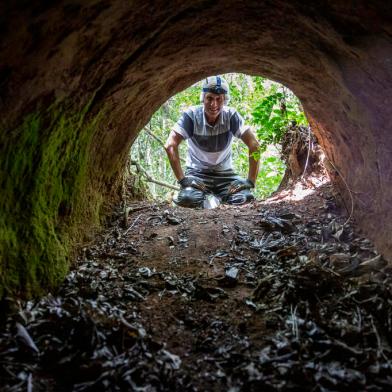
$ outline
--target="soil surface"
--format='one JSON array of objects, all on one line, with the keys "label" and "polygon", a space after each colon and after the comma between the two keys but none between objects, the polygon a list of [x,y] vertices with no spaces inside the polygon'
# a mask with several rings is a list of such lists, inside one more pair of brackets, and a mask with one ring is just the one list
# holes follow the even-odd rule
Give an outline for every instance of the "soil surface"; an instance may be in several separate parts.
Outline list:
[{"label": "soil surface", "polygon": [[4,318],[0,338],[1,390],[106,391],[124,390],[145,391],[215,391],[298,390],[321,391],[344,390],[391,390],[392,283],[389,268],[368,240],[360,236],[343,211],[338,208],[330,184],[313,182],[282,192],[267,200],[237,207],[223,205],[211,210],[194,210],[147,202],[129,205],[127,213],[121,208],[114,214],[105,231],[91,244],[82,249],[73,269],[59,292],[36,301],[22,302],[6,301],[8,316]]}]

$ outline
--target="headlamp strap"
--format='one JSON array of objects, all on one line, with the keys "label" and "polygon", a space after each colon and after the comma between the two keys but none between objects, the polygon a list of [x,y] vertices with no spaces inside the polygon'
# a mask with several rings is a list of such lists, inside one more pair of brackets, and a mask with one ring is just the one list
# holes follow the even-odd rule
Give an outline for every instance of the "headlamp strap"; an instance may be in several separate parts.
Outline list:
[{"label": "headlamp strap", "polygon": [[[208,92],[216,94],[227,94],[226,88],[225,90],[222,86],[221,76],[217,76],[216,79],[216,84],[214,87],[204,88],[201,90],[206,93]],[[208,82],[208,77],[206,80],[207,84]]]}]

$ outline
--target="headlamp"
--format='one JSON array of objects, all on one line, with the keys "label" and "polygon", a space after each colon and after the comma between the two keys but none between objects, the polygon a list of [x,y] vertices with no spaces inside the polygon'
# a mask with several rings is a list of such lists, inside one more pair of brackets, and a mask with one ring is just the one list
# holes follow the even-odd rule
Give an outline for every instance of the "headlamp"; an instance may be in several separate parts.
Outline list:
[{"label": "headlamp", "polygon": [[219,86],[214,86],[216,87],[208,88],[203,88],[203,92],[207,93],[222,94],[227,94],[227,92],[223,87]]}]

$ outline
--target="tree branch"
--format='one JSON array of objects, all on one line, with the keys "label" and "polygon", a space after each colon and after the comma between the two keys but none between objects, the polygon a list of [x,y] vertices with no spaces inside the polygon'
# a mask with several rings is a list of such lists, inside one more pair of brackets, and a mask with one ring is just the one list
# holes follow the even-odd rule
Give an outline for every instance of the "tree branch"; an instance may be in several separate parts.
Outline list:
[{"label": "tree branch", "polygon": [[131,165],[137,166],[136,167],[138,172],[139,172],[146,177],[147,181],[147,182],[151,182],[159,185],[165,187],[175,190],[179,190],[181,189],[177,186],[173,185],[157,180],[152,177],[143,169],[139,163],[133,160],[131,160]]},{"label": "tree branch", "polygon": [[[163,148],[165,144],[158,136],[157,136],[149,130],[146,128],[145,127],[145,132],[158,142]],[[185,159],[184,159],[180,157],[180,160],[185,163]]]},{"label": "tree branch", "polygon": [[146,128],[145,127],[145,132],[157,141],[158,141],[158,143],[162,146],[164,146],[164,142],[157,136],[149,130]]}]

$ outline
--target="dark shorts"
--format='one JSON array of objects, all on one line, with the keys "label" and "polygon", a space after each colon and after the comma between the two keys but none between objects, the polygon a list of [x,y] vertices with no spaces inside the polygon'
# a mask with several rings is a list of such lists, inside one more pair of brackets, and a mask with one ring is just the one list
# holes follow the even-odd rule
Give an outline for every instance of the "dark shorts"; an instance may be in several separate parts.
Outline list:
[{"label": "dark shorts", "polygon": [[236,180],[242,178],[231,170],[228,170],[220,172],[212,172],[204,170],[196,170],[191,168],[187,168],[185,174],[187,176],[192,176],[201,180],[205,185],[207,189],[207,193],[191,187],[181,189],[177,197],[174,201],[177,205],[193,208],[202,207],[205,199],[208,194],[212,194],[218,197],[224,203],[238,205],[244,204],[254,199],[254,197],[249,189],[246,189],[233,194],[228,195],[228,189],[231,183]]}]

